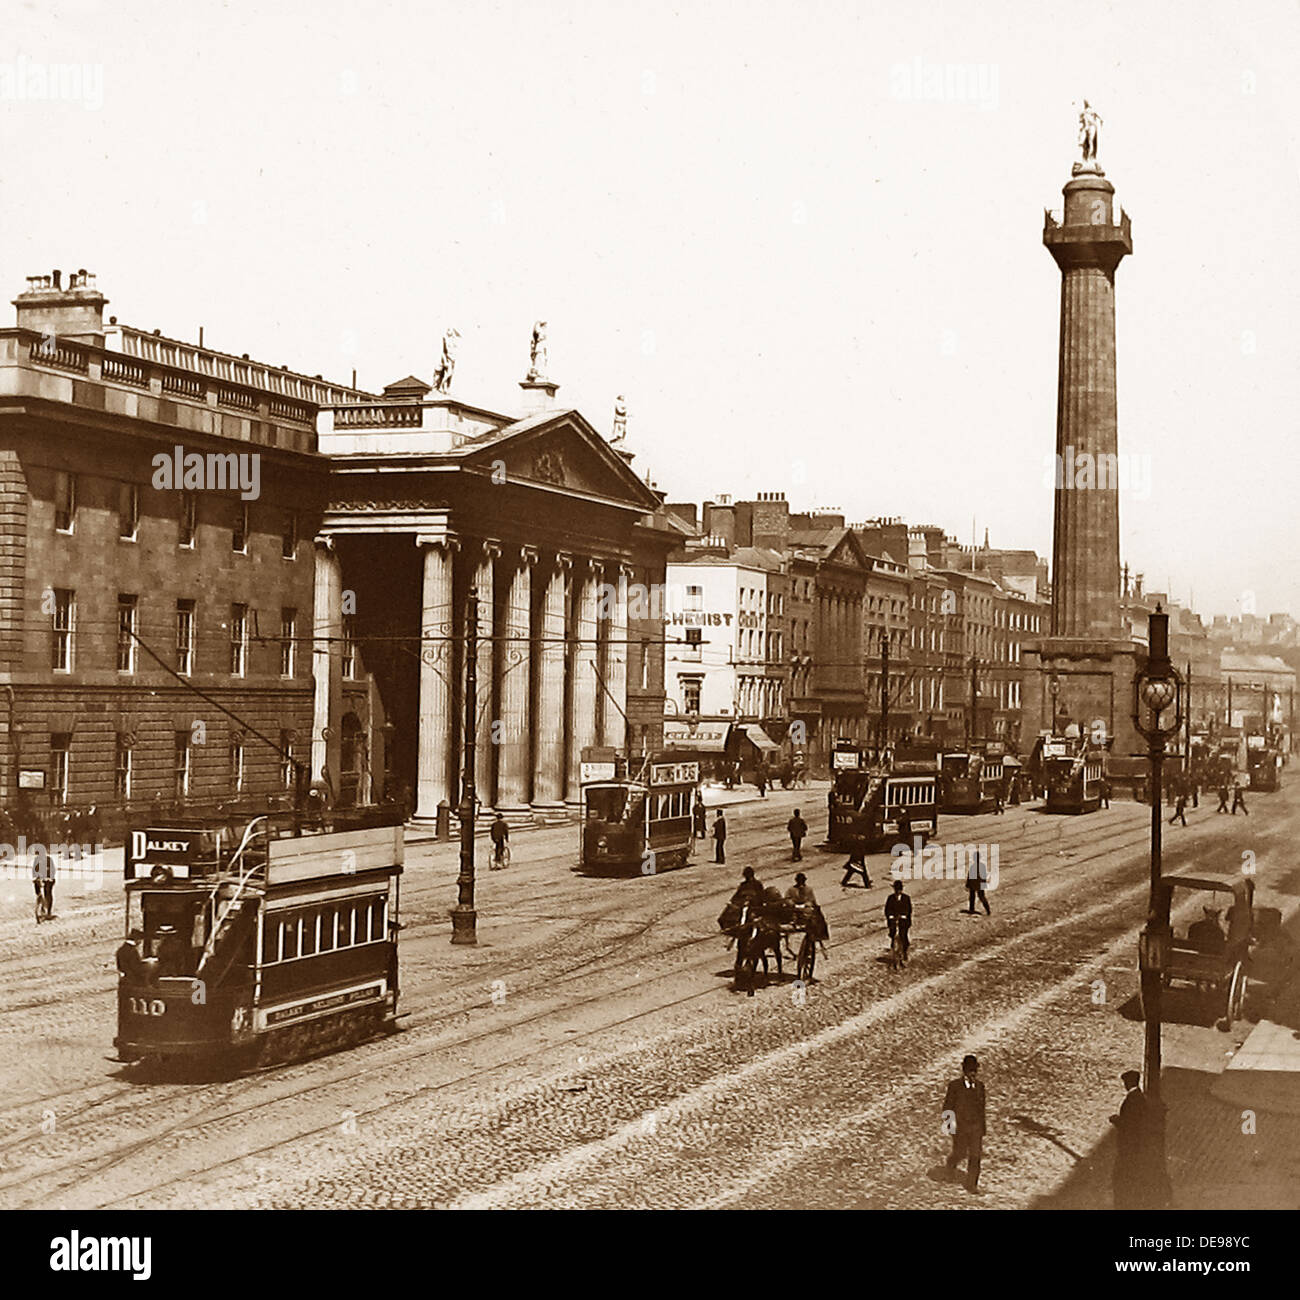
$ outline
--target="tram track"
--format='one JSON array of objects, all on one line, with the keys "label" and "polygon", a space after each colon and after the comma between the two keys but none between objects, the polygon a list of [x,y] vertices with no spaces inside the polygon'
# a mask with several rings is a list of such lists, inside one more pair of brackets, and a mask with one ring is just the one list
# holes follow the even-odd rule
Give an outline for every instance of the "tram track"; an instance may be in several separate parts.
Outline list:
[{"label": "tram track", "polygon": [[[237,1097],[225,1097],[207,1112],[187,1118],[105,1155],[89,1167],[84,1159],[43,1171],[42,1176],[72,1171],[77,1179],[95,1176],[131,1159],[137,1153],[181,1133],[200,1130],[212,1124],[246,1115],[343,1084],[370,1072],[376,1067],[371,1064],[251,1105],[231,1108]],[[711,898],[719,898],[731,888],[730,881],[720,889],[712,880],[702,889],[693,891],[689,897],[675,899],[672,907],[657,911],[630,934],[621,936],[600,955],[582,957],[566,970],[551,972],[513,992],[514,997],[561,985],[581,975],[605,974],[634,962],[660,961],[683,950],[717,945],[717,934],[688,938],[647,956],[627,956],[610,963],[606,959],[623,949],[676,912],[690,909]],[[461,1049],[508,1031],[514,1031],[645,986],[647,982],[638,976],[633,982],[560,1007],[547,1007],[533,1015],[446,1044],[440,1037],[400,1053],[385,1053],[384,1066],[397,1066],[451,1046]],[[716,984],[683,997],[594,1029],[567,1041],[580,1041],[658,1011],[717,993]],[[430,1028],[493,1004],[489,1001],[441,1014],[417,1017],[406,1029],[406,1033]],[[1076,859],[1079,865],[1114,850],[1096,849],[1096,844],[1134,838],[1134,847],[1142,838],[1136,827],[1116,827],[1111,833],[1090,842],[1095,851]],[[555,1048],[549,1044],[504,1062],[500,1065],[520,1064]],[[866,940],[867,934],[861,933],[831,943],[832,952]],[[246,1080],[240,1092],[246,1092],[267,1081],[269,1072],[262,1072]],[[473,1077],[473,1071],[437,1084],[433,1092],[452,1087]],[[267,1151],[310,1135],[311,1131],[280,1139],[266,1147]],[[303,1062],[296,1062],[272,1069],[271,1078],[280,1077]],[[0,1184],[0,1190],[6,1190],[27,1179],[19,1178]],[[651,977],[651,982],[682,974],[678,970]],[[105,1097],[83,1110],[88,1111],[113,1100]],[[376,1112],[405,1100],[399,1099],[376,1108]],[[136,1094],[137,1086],[133,1086],[119,1095]],[[840,930],[857,927],[839,923]],[[465,979],[460,985],[477,982]]]},{"label": "tram track", "polygon": [[[711,898],[720,899],[733,888],[729,878],[727,883],[720,886],[711,880],[685,899],[677,898],[670,907],[656,912],[627,935],[618,936],[608,948],[594,957],[584,956],[558,971],[543,973],[531,982],[510,990],[511,996],[524,996],[543,988],[563,984],[584,973],[591,973],[592,962],[603,963],[606,958],[636,942],[675,913],[689,909]],[[459,1005],[449,1011],[433,1014],[409,1013],[403,1031],[408,1032],[416,1028],[425,1028],[462,1017],[472,1012],[491,1008],[494,1004],[490,996],[483,1001]],[[140,1082],[132,1081],[105,1098],[100,1098],[61,1118],[62,1125],[118,1100],[139,1097]],[[79,1093],[82,1089],[71,1089],[0,1110],[0,1123],[21,1112],[47,1108],[54,1102]],[[572,926],[565,937],[603,922],[625,911],[623,899],[600,912],[583,918]],[[439,1000],[475,984],[482,985],[485,981],[482,972],[439,986]],[[656,957],[706,943],[716,943],[717,935],[711,934],[702,938],[685,940],[661,951]],[[1133,833],[1130,828],[1116,827],[1103,837],[1090,841],[1093,845],[1123,838]],[[30,1135],[23,1134],[0,1142],[0,1154],[30,1140]],[[179,1093],[192,1091],[194,1083],[180,1083],[163,1100],[170,1100]],[[1050,824],[1043,827],[1043,839],[1060,838],[1060,828]],[[288,1072],[303,1062],[295,1061],[270,1068],[275,1075]],[[610,965],[603,965],[596,973],[605,973],[637,958],[627,958]],[[533,947],[552,946],[557,938],[553,935]],[[408,936],[407,942],[433,939],[433,935]],[[554,901],[553,891],[548,890],[534,897]],[[417,924],[420,929],[432,927],[434,920]],[[1031,843],[1016,844],[1017,850],[1032,848]],[[112,991],[111,983],[106,990],[95,990],[96,995]],[[269,1073],[263,1070],[255,1078],[266,1079]],[[13,1183],[0,1183],[0,1191],[8,1188]],[[777,812],[774,820],[778,820],[783,813]],[[1088,854],[1089,860],[1101,854]],[[832,950],[840,945],[836,942],[831,945]]]}]

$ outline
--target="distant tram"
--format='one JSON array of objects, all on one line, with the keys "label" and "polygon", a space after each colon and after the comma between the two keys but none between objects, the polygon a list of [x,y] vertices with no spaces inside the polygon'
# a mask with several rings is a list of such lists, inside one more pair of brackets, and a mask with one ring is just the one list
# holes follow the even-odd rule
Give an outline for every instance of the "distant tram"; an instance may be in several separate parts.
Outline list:
[{"label": "distant tram", "polygon": [[265,1065],[344,1046],[395,1026],[398,991],[398,892],[403,859],[403,830],[398,809],[352,816],[353,828],[295,834],[289,818],[257,817],[240,829],[195,820],[131,830],[125,864],[126,940],[118,949],[118,1055],[125,1062],[212,1056],[235,1068]]},{"label": "distant tram", "polygon": [[1046,811],[1054,813],[1085,813],[1097,810],[1101,803],[1102,784],[1105,773],[1105,750],[1087,743],[1060,740],[1044,742],[1041,757],[1042,780],[1047,790]]},{"label": "distant tram", "polygon": [[693,805],[700,778],[699,762],[647,761],[640,777],[591,781],[582,786],[581,868],[596,871],[636,871],[646,875],[688,864],[694,845],[692,830]]},{"label": "distant tram", "polygon": [[1277,791],[1280,787],[1283,762],[1283,754],[1278,748],[1265,742],[1264,737],[1250,737],[1248,741],[1247,756],[1247,764],[1250,790],[1268,792]]},{"label": "distant tram", "polygon": [[868,849],[885,849],[905,832],[909,839],[918,836],[924,841],[938,833],[938,780],[936,759],[929,755],[909,755],[900,747],[887,766],[869,767],[865,752],[843,741],[832,750],[833,784],[829,796],[828,841],[833,849],[849,852],[858,836],[865,839]]},{"label": "distant tram", "polygon": [[1001,750],[997,746],[997,752],[955,752],[942,754],[939,783],[939,806],[942,813],[970,814],[991,811],[995,807],[999,793],[1005,798],[1006,791],[1005,784],[1006,778]]}]

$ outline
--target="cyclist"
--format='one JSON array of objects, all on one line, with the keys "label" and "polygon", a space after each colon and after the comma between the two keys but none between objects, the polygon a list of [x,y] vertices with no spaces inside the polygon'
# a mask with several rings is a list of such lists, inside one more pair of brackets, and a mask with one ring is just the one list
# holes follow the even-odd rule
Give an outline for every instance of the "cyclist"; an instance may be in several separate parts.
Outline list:
[{"label": "cyclist", "polygon": [[53,908],[55,880],[54,862],[43,845],[37,845],[34,852],[30,846],[29,851],[32,858],[30,869],[35,895],[35,911],[37,923],[54,918]]},{"label": "cyclist", "polygon": [[910,945],[909,934],[912,917],[912,902],[908,894],[904,892],[903,880],[894,880],[893,891],[884,904],[884,910],[892,948],[897,933],[901,942],[903,963],[906,962]]},{"label": "cyclist", "polygon": [[502,814],[498,811],[494,820],[490,825],[489,834],[493,847],[493,859],[489,869],[495,870],[504,869],[509,863],[509,827]]}]

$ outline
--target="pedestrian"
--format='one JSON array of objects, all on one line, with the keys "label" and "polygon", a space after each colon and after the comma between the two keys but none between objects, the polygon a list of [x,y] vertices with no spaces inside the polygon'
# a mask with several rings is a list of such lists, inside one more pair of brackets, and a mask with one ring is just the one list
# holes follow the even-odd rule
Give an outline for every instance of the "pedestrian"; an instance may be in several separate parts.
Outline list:
[{"label": "pedestrian", "polygon": [[797,807],[787,823],[787,829],[792,846],[792,861],[802,861],[801,847],[802,841],[808,830],[807,823],[801,818],[800,811]]},{"label": "pedestrian", "polygon": [[499,810],[489,828],[489,836],[493,846],[493,856],[490,866],[491,870],[505,869],[509,862],[509,826],[502,814]]},{"label": "pedestrian", "polygon": [[983,906],[986,915],[992,914],[985,892],[985,883],[988,878],[987,866],[982,860],[978,849],[975,849],[968,865],[966,883],[969,901],[968,914],[975,915],[975,905],[977,898]]},{"label": "pedestrian", "polygon": [[962,1076],[948,1083],[943,1103],[944,1130],[952,1135],[953,1145],[945,1166],[951,1178],[956,1174],[957,1167],[964,1159],[967,1165],[965,1185],[968,1192],[977,1193],[982,1157],[982,1143],[986,1125],[986,1098],[984,1083],[977,1078],[978,1062],[976,1056],[967,1054],[962,1061]]},{"label": "pedestrian", "polygon": [[847,887],[855,873],[861,875],[864,888],[871,888],[871,882],[865,862],[867,843],[865,835],[854,833],[849,836],[849,858],[845,866],[842,887]]},{"label": "pedestrian", "polygon": [[707,838],[707,830],[706,809],[700,792],[697,789],[693,809],[693,824],[694,838],[703,840]]},{"label": "pedestrian", "polygon": [[45,920],[54,919],[55,862],[48,846],[41,842],[33,844],[29,843],[27,849],[30,859],[30,871],[35,893],[35,916],[38,924]]},{"label": "pedestrian", "polygon": [[1199,794],[1200,778],[1199,774],[1194,769],[1189,778],[1189,787],[1192,804],[1194,809],[1199,807]]},{"label": "pedestrian", "polygon": [[760,762],[756,770],[755,777],[755,781],[760,797],[766,798],[768,779],[768,774],[765,762]]},{"label": "pedestrian", "polygon": [[1230,788],[1226,782],[1219,786],[1219,805],[1216,812],[1225,814],[1229,813],[1229,802]]},{"label": "pedestrian", "polygon": [[1112,1173],[1113,1204],[1115,1209],[1168,1209],[1171,1191],[1163,1163],[1159,1137],[1160,1121],[1157,1107],[1140,1088],[1141,1074],[1135,1070],[1127,1070],[1120,1076],[1127,1093],[1118,1114],[1110,1116],[1110,1123],[1117,1128],[1117,1151]]},{"label": "pedestrian", "polygon": [[1005,794],[1003,786],[1000,782],[995,788],[994,795],[994,810],[995,814],[1003,814],[1005,810]]},{"label": "pedestrian", "polygon": [[1101,806],[1105,808],[1109,809],[1111,796],[1111,784],[1107,778],[1103,777],[1099,786]]},{"label": "pedestrian", "polygon": [[1239,806],[1243,814],[1249,816],[1244,797],[1244,788],[1238,779],[1233,786],[1233,797],[1231,811],[1231,815],[1235,815]]},{"label": "pedestrian", "polygon": [[715,842],[715,864],[725,864],[725,842],[727,834],[727,826],[722,809],[718,809],[712,831],[712,835]]},{"label": "pedestrian", "polygon": [[1169,824],[1173,825],[1175,821],[1180,821],[1183,826],[1187,825],[1185,814],[1185,810],[1187,802],[1187,794],[1181,789],[1177,795],[1174,815],[1170,819]]}]

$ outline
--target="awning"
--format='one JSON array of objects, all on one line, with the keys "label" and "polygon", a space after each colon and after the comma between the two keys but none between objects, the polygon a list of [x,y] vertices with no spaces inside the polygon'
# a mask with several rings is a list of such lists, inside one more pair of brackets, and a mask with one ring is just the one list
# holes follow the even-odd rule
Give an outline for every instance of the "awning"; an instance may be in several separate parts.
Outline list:
[{"label": "awning", "polygon": [[741,728],[746,737],[763,753],[774,753],[779,752],[779,748],[767,735],[758,724],[745,724]]},{"label": "awning", "polygon": [[1017,758],[1008,755],[1003,757],[1001,761],[1004,767],[1010,767],[1019,768],[1023,767],[1023,763]]},{"label": "awning", "polygon": [[704,754],[725,754],[729,723],[700,723],[692,733],[688,723],[664,720],[664,743],[667,748],[692,751]]}]

